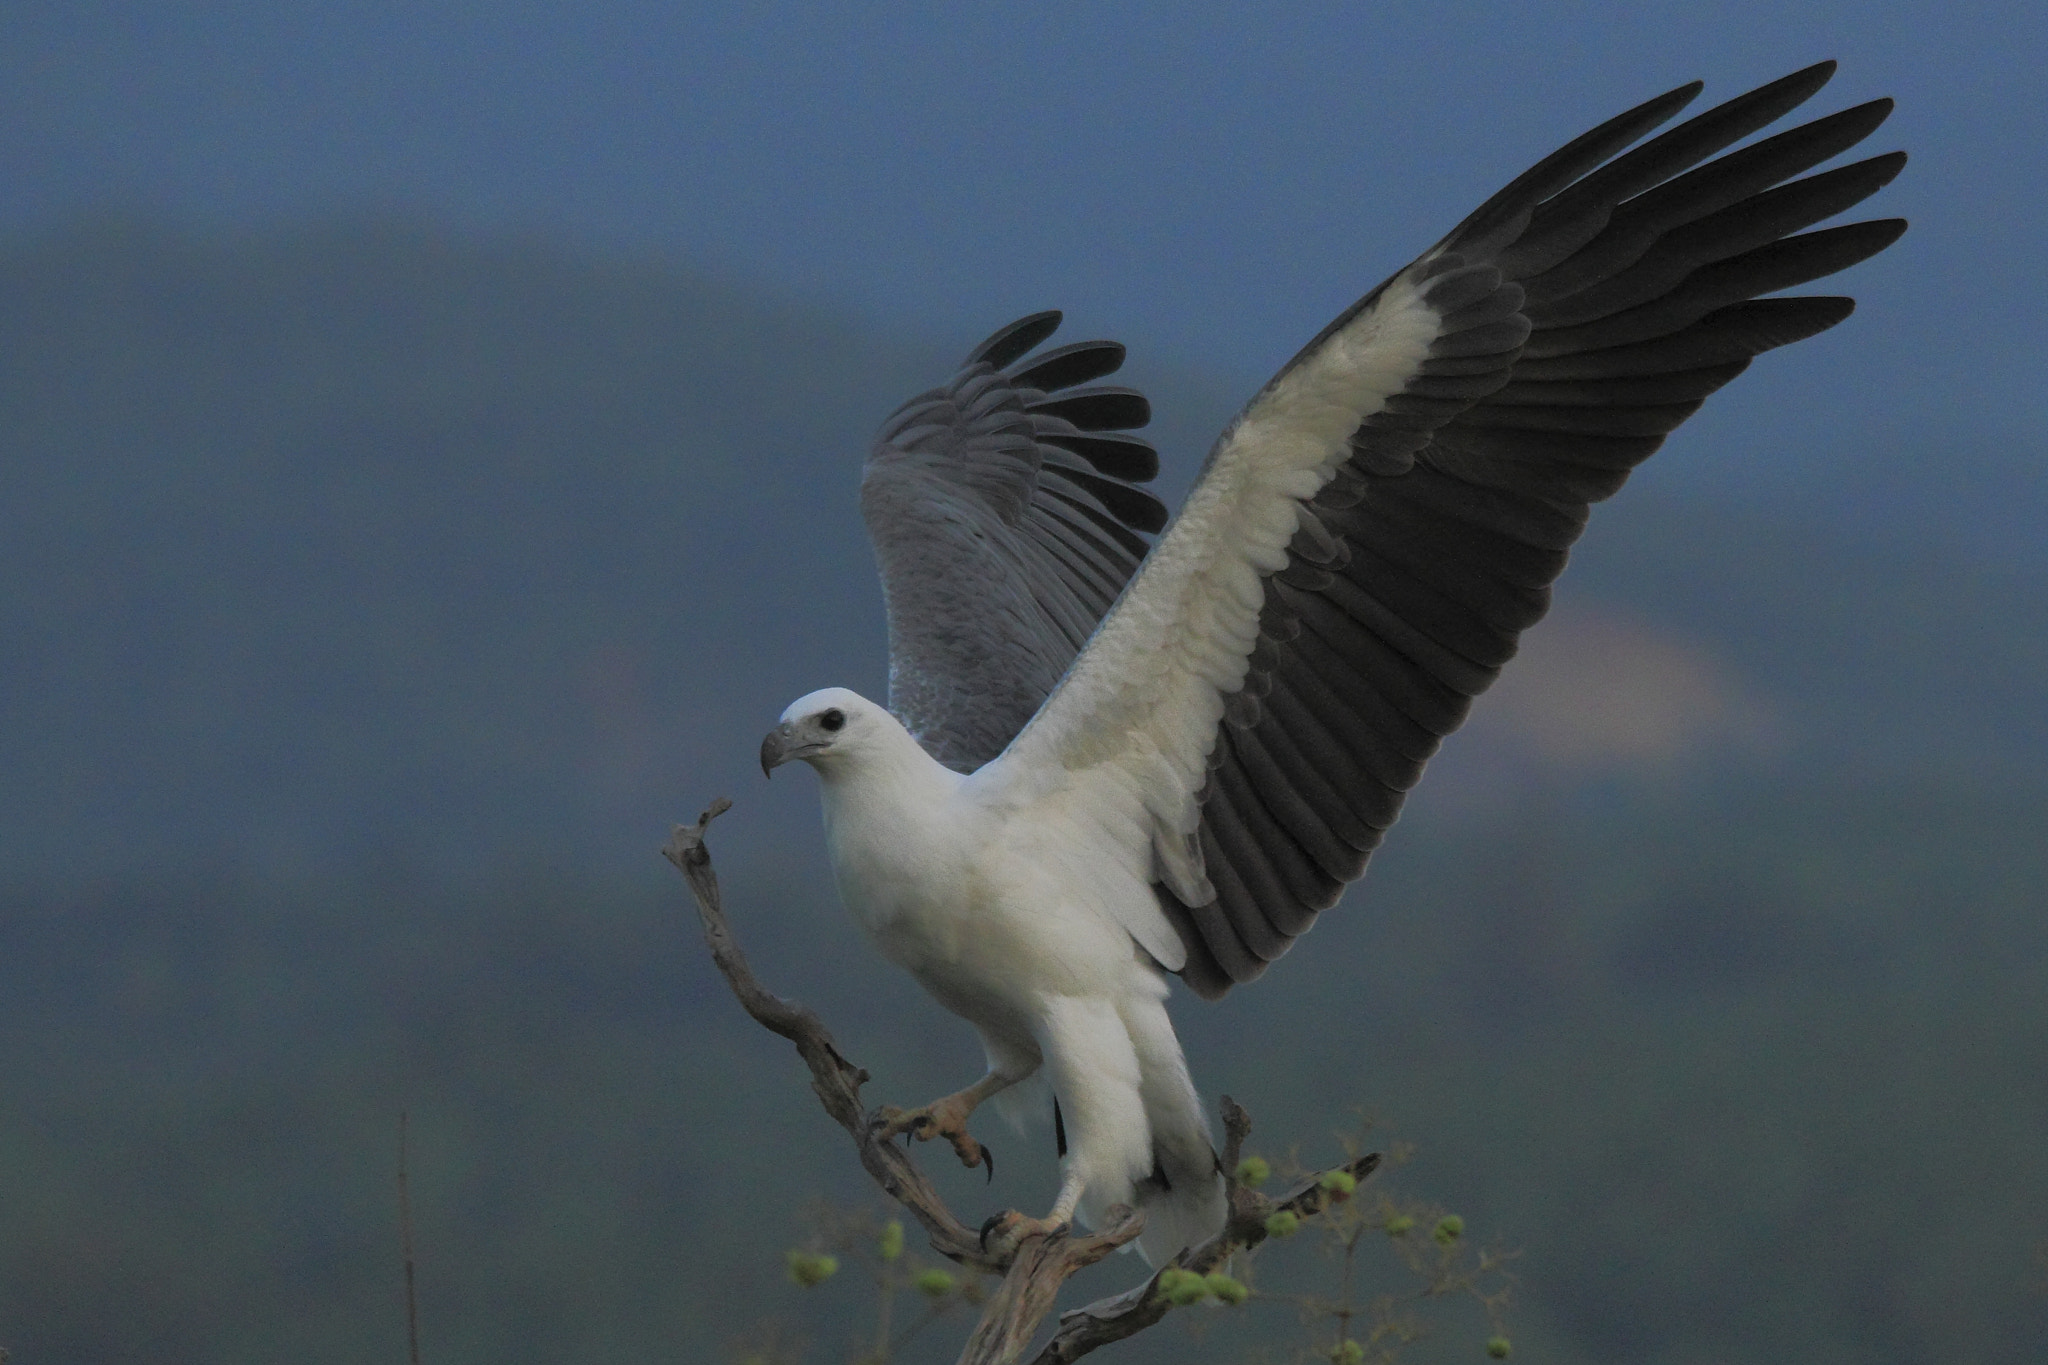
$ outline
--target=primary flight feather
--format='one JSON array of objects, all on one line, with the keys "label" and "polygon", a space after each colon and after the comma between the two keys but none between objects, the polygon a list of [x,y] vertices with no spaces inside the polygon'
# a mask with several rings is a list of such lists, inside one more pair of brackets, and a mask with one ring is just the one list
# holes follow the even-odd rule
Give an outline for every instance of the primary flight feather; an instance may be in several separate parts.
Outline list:
[{"label": "primary flight feather", "polygon": [[1141,394],[1095,383],[1121,366],[1121,346],[1091,341],[1030,355],[1059,325],[1056,312],[1016,321],[972,352],[950,383],[910,401],[885,423],[867,466],[861,500],[888,597],[890,708],[835,687],[797,700],[762,744],[763,769],[801,757],[821,775],[828,846],[842,896],[879,949],[981,1033],[990,1069],[975,1085],[916,1111],[886,1111],[889,1130],[948,1137],[970,1165],[987,1158],[964,1126],[976,1105],[1044,1070],[1062,1118],[1064,1182],[1047,1219],[1006,1215],[1006,1234],[1030,1233],[1131,1202],[1147,1214],[1141,1249],[1156,1264],[1221,1227],[1223,1190],[1203,1112],[1164,1007],[1169,972],[1209,999],[1264,972],[1360,874],[1426,763],[1539,618],[1590,509],[1755,354],[1831,328],[1853,309],[1845,297],[1767,297],[1865,260],[1905,230],[1897,219],[1805,231],[1871,195],[1900,171],[1902,152],[1805,175],[1870,134],[1891,102],[1869,102],[1724,154],[1813,95],[1834,72],[1829,62],[1783,78],[1642,142],[1700,91],[1689,84],[1608,121],[1537,164],[1324,330],[1234,419],[1172,524],[1149,491],[1157,456],[1129,431],[1150,419]]}]

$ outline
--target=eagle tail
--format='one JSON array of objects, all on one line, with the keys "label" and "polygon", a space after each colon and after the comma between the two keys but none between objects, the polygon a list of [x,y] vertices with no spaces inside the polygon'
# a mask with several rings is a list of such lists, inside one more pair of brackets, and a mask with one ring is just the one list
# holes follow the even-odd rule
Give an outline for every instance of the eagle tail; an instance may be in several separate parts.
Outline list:
[{"label": "eagle tail", "polygon": [[1152,1138],[1152,1171],[1134,1185],[1135,1205],[1147,1215],[1138,1243],[1141,1254],[1153,1267],[1167,1263],[1184,1248],[1199,1245],[1222,1229],[1227,1210],[1224,1182],[1206,1117],[1162,1002],[1149,1002],[1125,1015],[1140,1064],[1142,1097]]}]

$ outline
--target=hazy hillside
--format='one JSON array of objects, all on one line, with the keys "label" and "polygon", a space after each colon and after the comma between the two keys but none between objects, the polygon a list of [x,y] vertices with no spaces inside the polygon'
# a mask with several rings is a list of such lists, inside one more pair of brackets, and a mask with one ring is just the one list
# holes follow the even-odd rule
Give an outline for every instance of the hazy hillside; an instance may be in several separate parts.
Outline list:
[{"label": "hazy hillside", "polygon": [[[760,731],[792,695],[829,681],[880,690],[881,617],[852,493],[873,424],[979,337],[904,338],[641,263],[363,226],[221,242],[112,223],[0,250],[0,1342],[29,1362],[359,1360],[400,1350],[390,1172],[396,1110],[414,1111],[430,1361],[706,1359],[763,1316],[792,1317],[833,1361],[851,1299],[790,1290],[778,1262],[814,1193],[862,1193],[778,1042],[742,1025],[691,946],[672,873],[651,854],[667,823],[722,790],[742,796],[717,845],[750,941],[771,978],[823,1008],[891,1101],[953,1085],[976,1062],[967,1036],[863,949],[821,886],[812,786],[748,771]],[[2026,1285],[2033,1245],[2048,1242],[2048,866],[2048,578],[1958,553],[1900,511],[1853,527],[1628,489],[1598,516],[1546,626],[1436,766],[1364,887],[1258,989],[1182,1016],[1200,1084],[1244,1098],[1268,1141],[1319,1144],[1367,1104],[1425,1149],[1406,1180],[1525,1249],[1517,1358],[1589,1362],[2031,1360],[2048,1308]],[[1177,486],[1241,395],[1134,360]],[[993,1192],[957,1183],[964,1208],[1040,1199],[1046,1142],[996,1135],[1017,1157]],[[1209,1359],[1276,1338],[1292,1319],[1275,1309],[1247,1336],[1214,1319]],[[1126,1359],[1192,1359],[1186,1335],[1163,1335]]]},{"label": "hazy hillside", "polygon": [[[336,228],[221,243],[114,223],[13,247],[0,261],[0,642],[0,813],[11,874],[54,878],[204,855],[290,868],[395,851],[456,867],[510,849],[636,860],[667,812],[744,773],[745,743],[789,697],[827,680],[880,688],[879,604],[851,497],[861,455],[878,416],[942,374],[973,336],[931,346],[875,337],[847,321],[745,296],[645,264],[578,260],[537,247],[468,245],[401,228]],[[1560,594],[1567,607],[1653,624],[1771,708],[1785,764],[2000,763],[2024,769],[2043,753],[2040,681],[2048,663],[2048,582],[1915,552],[1910,525],[1886,543],[1629,491],[1603,512]],[[1170,485],[1183,481],[1239,396],[1137,358],[1131,372],[1155,394]]]}]

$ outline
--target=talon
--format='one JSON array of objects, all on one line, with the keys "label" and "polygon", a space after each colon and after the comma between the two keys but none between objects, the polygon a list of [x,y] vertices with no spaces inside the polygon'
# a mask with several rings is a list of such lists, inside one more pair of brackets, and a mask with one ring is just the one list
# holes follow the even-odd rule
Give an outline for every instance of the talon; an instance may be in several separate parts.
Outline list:
[{"label": "talon", "polygon": [[993,1158],[989,1149],[962,1129],[943,1132],[964,1167],[972,1168],[981,1164],[986,1166],[988,1180],[993,1180]]},{"label": "talon", "polygon": [[999,1242],[1009,1242],[1019,1244],[1032,1237],[1041,1237],[1051,1240],[1068,1236],[1072,1227],[1071,1219],[1055,1221],[1030,1217],[1011,1209],[992,1216],[982,1225],[979,1239],[982,1250],[987,1251],[991,1234],[996,1234]]},{"label": "talon", "polygon": [[[971,1167],[984,1164],[987,1151],[966,1130],[964,1113],[955,1112],[960,1108],[950,1100],[942,1100],[918,1110],[908,1111],[892,1106],[881,1106],[869,1119],[869,1130],[887,1139],[904,1133],[917,1142],[929,1141],[936,1137],[946,1137],[964,1166]],[[988,1158],[988,1179],[993,1180],[992,1158]]]},{"label": "talon", "polygon": [[986,1184],[992,1184],[994,1176],[994,1159],[992,1150],[982,1143],[980,1150],[980,1154],[986,1167]]}]

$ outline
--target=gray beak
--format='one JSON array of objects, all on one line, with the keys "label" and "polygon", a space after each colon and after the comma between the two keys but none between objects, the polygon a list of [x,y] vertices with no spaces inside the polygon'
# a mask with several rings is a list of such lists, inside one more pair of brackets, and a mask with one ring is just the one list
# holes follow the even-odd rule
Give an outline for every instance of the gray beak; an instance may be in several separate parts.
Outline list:
[{"label": "gray beak", "polygon": [[791,727],[785,724],[777,727],[765,736],[760,749],[760,759],[764,777],[770,776],[773,769],[787,760],[792,736]]}]

